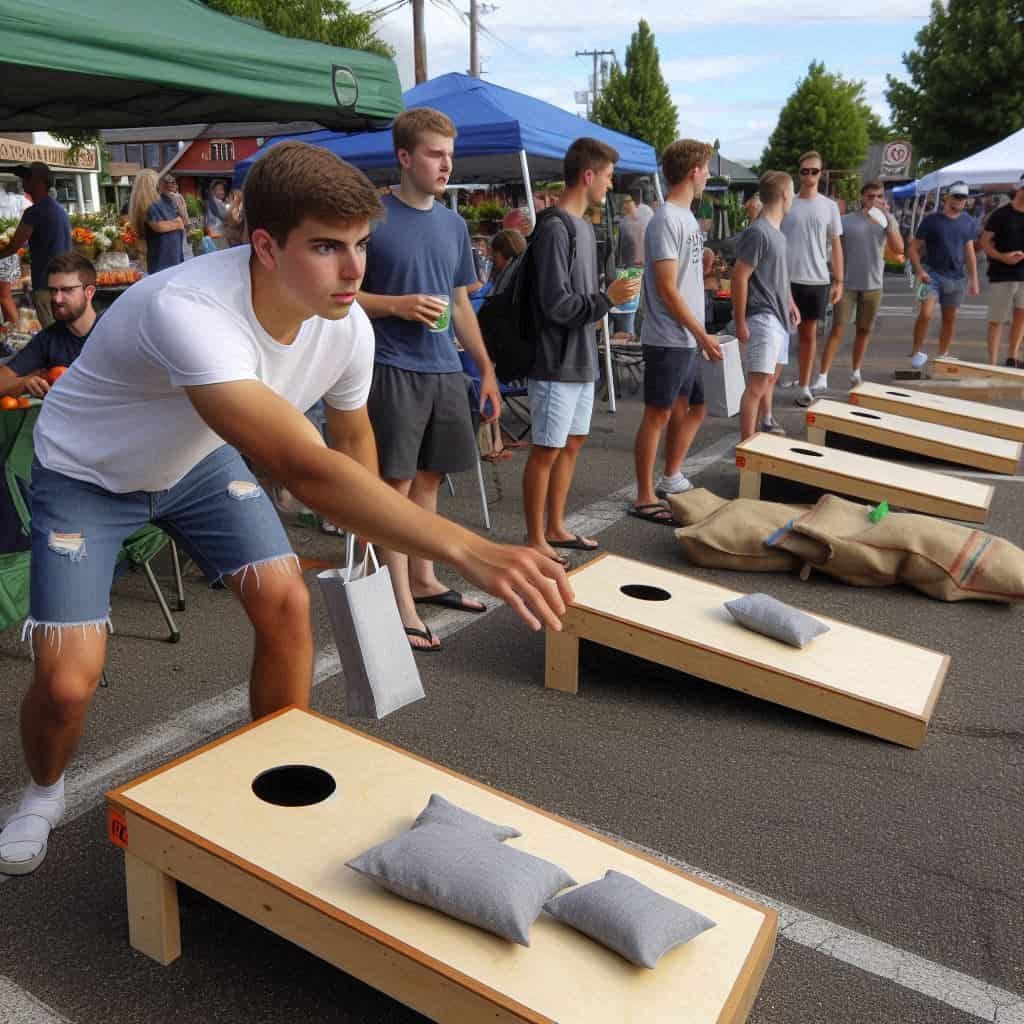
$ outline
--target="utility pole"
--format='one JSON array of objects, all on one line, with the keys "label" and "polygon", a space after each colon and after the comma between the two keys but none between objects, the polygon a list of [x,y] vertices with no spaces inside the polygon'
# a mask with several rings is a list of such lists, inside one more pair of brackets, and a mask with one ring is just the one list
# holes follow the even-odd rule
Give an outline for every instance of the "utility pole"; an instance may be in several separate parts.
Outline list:
[{"label": "utility pole", "polygon": [[588,111],[588,117],[592,115],[593,110],[599,95],[601,83],[599,77],[599,58],[603,56],[608,56],[615,57],[615,50],[584,50],[582,51],[575,51],[575,56],[580,57],[591,56],[593,59],[593,76],[590,89],[591,95],[591,101]]},{"label": "utility pole", "polygon": [[424,14],[425,0],[412,0],[413,14],[414,54],[414,75],[416,85],[421,84],[427,80],[427,62]]},{"label": "utility pole", "polygon": [[482,74],[479,55],[478,36],[480,25],[480,17],[498,10],[497,6],[474,0],[470,0],[469,18],[470,38],[470,57],[469,76],[480,78]]}]

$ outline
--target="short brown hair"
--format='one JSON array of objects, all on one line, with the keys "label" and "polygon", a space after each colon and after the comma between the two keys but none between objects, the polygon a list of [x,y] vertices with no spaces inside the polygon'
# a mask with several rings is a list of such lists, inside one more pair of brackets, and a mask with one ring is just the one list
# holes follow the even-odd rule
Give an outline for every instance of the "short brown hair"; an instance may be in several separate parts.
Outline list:
[{"label": "short brown hair", "polygon": [[440,111],[427,107],[420,107],[406,110],[395,118],[392,127],[393,146],[396,153],[401,149],[412,152],[420,140],[421,133],[434,132],[452,139],[457,137],[457,130],[449,117]]},{"label": "short brown hair", "polygon": [[786,172],[778,171],[767,171],[759,179],[758,195],[765,206],[776,203],[783,198],[787,191],[793,188],[792,176]]},{"label": "short brown hair", "polygon": [[577,139],[571,144],[564,157],[564,175],[567,186],[571,187],[577,184],[581,176],[586,170],[599,171],[609,164],[613,165],[619,161],[619,152],[612,147],[594,138],[584,137]]},{"label": "short brown hair", "polygon": [[77,274],[81,284],[85,286],[95,286],[97,282],[97,274],[94,264],[88,259],[76,251],[69,251],[55,256],[50,261],[47,266],[47,276],[58,274]]},{"label": "short brown hair", "polygon": [[285,245],[289,234],[304,220],[311,217],[327,221],[351,222],[375,219],[381,215],[382,207],[376,190],[365,175],[326,149],[297,141],[288,141],[274,146],[252,164],[244,183],[243,198],[246,221],[250,235],[258,229],[266,230],[281,247]]},{"label": "short brown hair", "polygon": [[865,182],[862,186],[860,191],[861,195],[865,194],[868,190],[876,190],[884,192],[884,185],[879,179],[872,179]]},{"label": "short brown hair", "polygon": [[669,186],[673,187],[684,181],[690,172],[708,162],[714,151],[713,147],[706,143],[691,139],[680,139],[669,145],[662,155],[662,169]]},{"label": "short brown hair", "polygon": [[798,167],[802,166],[807,160],[816,159],[819,163],[823,165],[823,159],[818,151],[812,150],[806,152],[800,156],[798,163]]},{"label": "short brown hair", "polygon": [[524,252],[527,247],[526,238],[516,229],[503,229],[493,236],[490,242],[491,250],[503,256],[507,261]]}]

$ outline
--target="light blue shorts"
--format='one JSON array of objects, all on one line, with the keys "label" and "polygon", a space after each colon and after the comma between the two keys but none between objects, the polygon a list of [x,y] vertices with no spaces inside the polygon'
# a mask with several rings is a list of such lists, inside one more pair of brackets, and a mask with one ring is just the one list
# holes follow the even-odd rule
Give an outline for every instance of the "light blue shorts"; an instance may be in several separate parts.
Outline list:
[{"label": "light blue shorts", "polygon": [[534,445],[555,448],[564,448],[569,436],[584,436],[589,433],[594,401],[595,386],[593,382],[580,383],[575,382],[544,381],[529,379],[528,389],[531,417],[531,440]]},{"label": "light blue shorts", "polygon": [[932,298],[937,298],[941,308],[957,308],[961,305],[967,291],[967,279],[965,275],[956,277],[946,274],[942,274],[935,271],[923,264],[923,268],[930,278],[929,282],[921,283],[918,287],[917,297],[922,302]]},{"label": "light blue shorts", "polygon": [[31,503],[32,541],[29,626],[98,625],[107,622],[111,584],[124,540],[151,522],[173,537],[212,581],[294,555],[276,510],[235,449],[226,444],[205,458],[168,491],[113,493],[98,486],[46,469],[36,459],[32,470]]}]

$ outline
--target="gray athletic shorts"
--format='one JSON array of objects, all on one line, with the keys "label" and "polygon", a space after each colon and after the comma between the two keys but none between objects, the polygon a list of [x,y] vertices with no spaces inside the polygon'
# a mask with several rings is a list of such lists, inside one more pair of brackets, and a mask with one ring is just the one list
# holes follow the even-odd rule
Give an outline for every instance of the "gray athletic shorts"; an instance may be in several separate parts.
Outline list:
[{"label": "gray athletic shorts", "polygon": [[479,458],[465,375],[461,372],[441,373],[423,373],[377,364],[375,368],[367,408],[376,437],[381,477],[392,480],[412,480],[420,469],[442,474],[459,472],[472,468]]}]

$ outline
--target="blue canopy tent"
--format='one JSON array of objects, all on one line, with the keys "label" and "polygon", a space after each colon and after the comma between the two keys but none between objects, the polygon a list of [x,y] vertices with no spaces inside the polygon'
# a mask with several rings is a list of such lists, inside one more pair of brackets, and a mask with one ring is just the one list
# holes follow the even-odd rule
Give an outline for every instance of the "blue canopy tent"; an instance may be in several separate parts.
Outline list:
[{"label": "blue canopy tent", "polygon": [[[402,95],[406,108],[429,106],[448,114],[459,132],[455,143],[456,179],[461,183],[523,180],[532,210],[531,170],[536,178],[560,179],[564,154],[574,139],[585,135],[605,141],[620,153],[617,174],[650,175],[660,196],[656,152],[650,145],[588,121],[545,102],[466,75],[449,73],[415,87]],[[394,181],[398,177],[390,130],[349,135],[326,131],[269,139],[260,152],[290,137],[326,147],[379,182]],[[236,165],[235,184],[239,186],[257,155]]]}]

